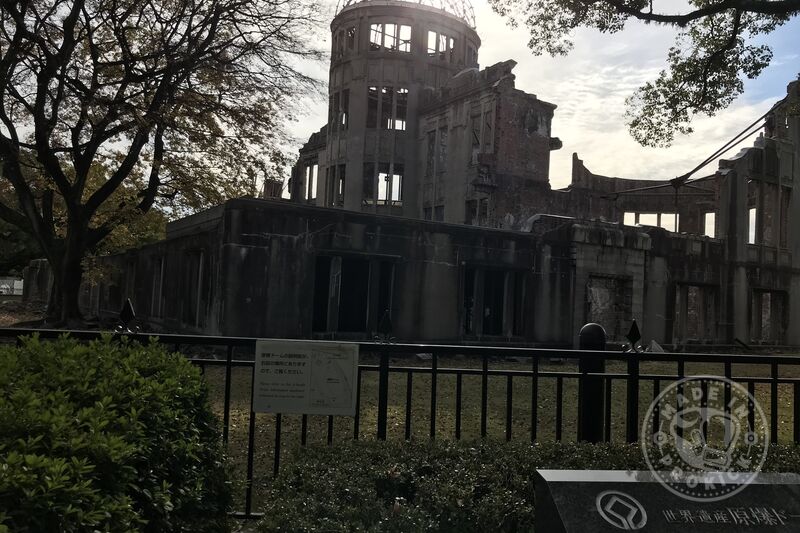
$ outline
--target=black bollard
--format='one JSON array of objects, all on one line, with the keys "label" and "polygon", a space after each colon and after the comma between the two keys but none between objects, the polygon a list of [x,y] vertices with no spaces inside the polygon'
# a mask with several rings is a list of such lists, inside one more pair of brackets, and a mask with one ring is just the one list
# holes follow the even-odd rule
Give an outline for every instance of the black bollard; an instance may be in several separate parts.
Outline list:
[{"label": "black bollard", "polygon": [[[581,376],[579,384],[578,413],[578,440],[595,443],[603,441],[604,433],[605,393],[605,380],[601,377]],[[590,323],[582,327],[579,334],[579,349],[591,351],[605,351],[606,343],[606,332],[600,324]],[[584,357],[579,360],[579,372],[584,373],[605,373],[605,360],[599,357]]]}]

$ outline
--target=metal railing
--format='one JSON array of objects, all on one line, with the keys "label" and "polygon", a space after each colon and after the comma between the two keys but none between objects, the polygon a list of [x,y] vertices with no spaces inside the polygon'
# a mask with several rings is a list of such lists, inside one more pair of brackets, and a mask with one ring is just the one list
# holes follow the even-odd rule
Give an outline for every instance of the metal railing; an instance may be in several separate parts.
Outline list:
[{"label": "metal railing", "polygon": [[[390,376],[399,377],[405,394],[395,394],[392,410],[402,414],[402,435],[407,440],[419,436],[413,432],[416,414],[426,419],[427,438],[464,438],[465,407],[468,397],[478,401],[479,438],[491,437],[490,426],[503,429],[503,439],[542,440],[544,429],[557,441],[582,439],[580,425],[581,412],[596,413],[598,403],[602,405],[602,430],[599,437],[590,440],[635,442],[639,439],[643,400],[655,400],[664,385],[688,376],[687,365],[717,365],[723,376],[743,385],[754,397],[757,391],[769,397],[764,409],[769,412],[770,441],[800,443],[800,355],[765,355],[622,352],[424,344],[396,344],[360,342],[356,408],[351,438],[356,439],[372,436],[379,440],[387,440],[390,405]],[[214,353],[188,359],[205,373],[207,368],[222,368],[224,375],[222,436],[225,446],[229,444],[231,419],[232,373],[237,368],[249,369],[252,381],[256,338],[133,333],[125,336],[143,341],[154,335],[164,345],[178,352],[188,353],[198,346],[211,347]],[[254,455],[256,436],[256,415],[252,410],[251,388],[247,393],[251,403],[247,426],[244,506],[234,515],[241,518],[256,518],[262,515],[253,510]],[[43,339],[55,338],[66,333],[81,340],[97,339],[101,333],[94,331],[0,329],[0,338],[12,339],[36,333]],[[455,396],[446,398],[452,409],[452,427],[442,427],[437,420],[443,399],[439,389],[444,380]],[[274,415],[274,450],[272,474],[277,476],[281,460],[282,414]],[[499,421],[490,419],[490,382],[506,396],[500,403],[505,406]],[[791,429],[780,432],[779,387],[791,387],[783,415],[792,417]],[[414,413],[414,405],[419,406],[419,396],[413,391],[421,379],[426,387],[425,413]],[[375,428],[363,426],[362,410],[365,405],[375,406]],[[588,372],[580,361],[600,361],[610,364],[604,372]],[[299,445],[308,443],[309,417],[301,415]],[[514,433],[520,418],[519,404],[526,405],[524,434]],[[547,411],[542,406],[544,387],[554,390],[554,402],[547,404]],[[334,443],[334,416],[327,418],[327,444]],[[364,397],[364,384],[369,380],[376,385],[374,398]],[[526,398],[514,396],[515,385],[525,384]],[[601,391],[602,397],[583,398],[583,390]],[[582,388],[587,383],[602,383],[603,387],[590,389]],[[748,406],[748,418],[753,425],[753,404]],[[565,400],[566,388],[577,393]],[[619,424],[623,425],[622,431],[612,431]],[[468,383],[479,382],[472,390]],[[674,371],[664,370],[667,363]]]}]

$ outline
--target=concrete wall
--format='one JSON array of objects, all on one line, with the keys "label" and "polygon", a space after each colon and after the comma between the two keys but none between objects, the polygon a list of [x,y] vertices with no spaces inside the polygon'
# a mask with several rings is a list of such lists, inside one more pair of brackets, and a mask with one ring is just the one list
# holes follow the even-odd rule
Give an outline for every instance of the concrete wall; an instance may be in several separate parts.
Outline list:
[{"label": "concrete wall", "polygon": [[[635,317],[646,341],[730,343],[736,337],[745,340],[747,325],[735,325],[750,312],[752,288],[788,291],[796,276],[790,271],[731,265],[725,260],[724,240],[671,233],[659,228],[639,228],[553,216],[534,217],[524,233],[304,206],[288,202],[240,199],[169,226],[168,240],[107,259],[117,274],[96,288],[99,312],[115,314],[126,297],[130,297],[141,320],[155,329],[241,336],[358,339],[372,338],[388,308],[395,338],[407,341],[573,345],[579,328],[588,321],[599,321],[614,340],[622,341]],[[699,338],[696,323],[704,324]]]}]

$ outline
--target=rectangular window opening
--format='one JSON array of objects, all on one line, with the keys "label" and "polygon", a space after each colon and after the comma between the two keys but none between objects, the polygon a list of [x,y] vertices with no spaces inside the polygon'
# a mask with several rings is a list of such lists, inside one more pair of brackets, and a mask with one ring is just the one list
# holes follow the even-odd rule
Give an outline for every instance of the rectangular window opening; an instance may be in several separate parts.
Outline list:
[{"label": "rectangular window opening", "polygon": [[658,213],[639,213],[639,225],[653,226],[658,227]]},{"label": "rectangular window opening", "polygon": [[397,25],[395,24],[388,23],[384,25],[384,37],[383,44],[384,48],[393,51],[397,49]]},{"label": "rectangular window opening", "polygon": [[661,213],[659,227],[671,232],[676,232],[678,225],[678,213]]},{"label": "rectangular window opening", "polygon": [[390,171],[390,167],[389,163],[379,163],[378,168],[378,201],[384,203],[388,203],[389,197],[390,182],[391,178]]},{"label": "rectangular window opening", "polygon": [[493,149],[493,111],[486,111],[484,115],[483,148],[483,152],[491,152]]},{"label": "rectangular window opening", "polygon": [[331,257],[323,256],[318,256],[316,259],[314,277],[315,275],[314,295],[312,325],[313,332],[325,332],[329,330],[329,306],[331,282]]},{"label": "rectangular window opening", "polygon": [[625,212],[623,218],[623,224],[628,226],[632,226],[636,225],[636,214],[632,212]]},{"label": "rectangular window opening", "polygon": [[346,164],[341,164],[337,167],[337,179],[334,194],[335,192],[335,205],[340,206],[344,206],[345,190],[345,186]]},{"label": "rectangular window opening", "polygon": [[439,129],[439,149],[437,165],[437,172],[441,173],[445,171],[446,167],[448,143],[448,130],[446,126]]},{"label": "rectangular window opening", "polygon": [[436,32],[429,30],[427,34],[427,54],[431,57],[435,57],[437,52],[437,43],[438,37]]},{"label": "rectangular window opening", "polygon": [[365,163],[363,167],[363,199],[372,202],[374,198],[375,188],[374,190],[375,174],[375,163]]},{"label": "rectangular window opening", "polygon": [[715,238],[716,236],[715,216],[715,212],[708,212],[704,214],[704,235],[710,237]]},{"label": "rectangular window opening", "polygon": [[371,24],[370,29],[370,43],[369,48],[371,51],[375,51],[380,50],[383,37],[383,28],[382,24]]},{"label": "rectangular window opening", "polygon": [[309,179],[308,186],[309,186],[307,198],[310,200],[316,200],[317,189],[318,169],[319,169],[318,165],[314,163],[309,169]]},{"label": "rectangular window opening", "polygon": [[480,133],[480,127],[481,127],[479,115],[473,115],[471,118],[471,139],[472,147],[475,148],[479,147],[481,138]]},{"label": "rectangular window opening", "polygon": [[340,118],[341,111],[340,106],[340,93],[338,92],[333,95],[332,110],[332,119],[330,123],[331,129],[332,131],[336,131]]},{"label": "rectangular window opening", "polygon": [[396,109],[394,123],[394,129],[402,131],[406,130],[407,111],[408,101],[408,89],[404,88],[398,88],[396,95]]},{"label": "rectangular window opening", "polygon": [[391,184],[390,199],[393,204],[402,203],[402,186],[404,170],[404,166],[400,164],[394,164],[394,171],[391,177]]},{"label": "rectangular window opening", "polygon": [[757,216],[757,208],[750,208],[748,212],[748,237],[747,244],[757,244],[756,232]]},{"label": "rectangular window opening", "polygon": [[400,52],[411,53],[411,26],[407,25],[399,25],[399,36],[398,49]]},{"label": "rectangular window opening", "polygon": [[367,109],[366,128],[376,128],[378,120],[378,87],[368,87],[368,102]]},{"label": "rectangular window opening", "polygon": [[384,129],[393,129],[393,114],[392,116],[393,98],[394,92],[392,87],[384,87],[381,89],[382,97],[380,114],[381,116],[381,127]]},{"label": "rectangular window opening", "polygon": [[433,176],[435,168],[435,160],[436,138],[436,131],[435,130],[427,132],[427,142],[426,163],[425,174],[426,178],[430,178]]},{"label": "rectangular window opening", "polygon": [[340,127],[342,130],[346,130],[348,126],[349,106],[349,89],[342,90],[340,114],[341,113],[340,123]]},{"label": "rectangular window opening", "polygon": [[489,270],[484,272],[483,308],[482,312],[483,330],[483,335],[503,335],[503,325],[505,306],[505,288],[506,272],[502,271],[493,271]]},{"label": "rectangular window opening", "polygon": [[341,287],[339,295],[338,331],[345,332],[366,332],[367,326],[370,267],[369,261],[364,259],[350,258],[342,258],[341,265]]}]

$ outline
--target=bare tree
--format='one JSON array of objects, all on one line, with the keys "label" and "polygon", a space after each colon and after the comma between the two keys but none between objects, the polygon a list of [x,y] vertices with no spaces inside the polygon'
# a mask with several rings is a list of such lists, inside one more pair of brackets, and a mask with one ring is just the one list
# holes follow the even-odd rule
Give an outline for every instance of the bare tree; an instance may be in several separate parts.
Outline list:
[{"label": "bare tree", "polygon": [[284,135],[281,125],[291,107],[289,99],[314,88],[315,82],[298,69],[303,59],[320,59],[323,54],[312,46],[319,8],[308,0],[4,0],[0,14],[0,160],[2,164],[0,188],[11,189],[13,201],[0,201],[0,217],[35,237],[54,271],[54,287],[48,317],[64,323],[79,318],[78,297],[83,270],[82,261],[122,220],[150,209],[156,203],[169,201],[172,209],[192,209],[252,190],[253,175],[273,172],[283,162],[278,146]]}]

